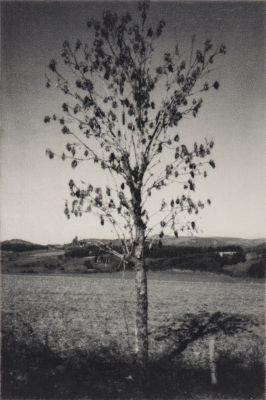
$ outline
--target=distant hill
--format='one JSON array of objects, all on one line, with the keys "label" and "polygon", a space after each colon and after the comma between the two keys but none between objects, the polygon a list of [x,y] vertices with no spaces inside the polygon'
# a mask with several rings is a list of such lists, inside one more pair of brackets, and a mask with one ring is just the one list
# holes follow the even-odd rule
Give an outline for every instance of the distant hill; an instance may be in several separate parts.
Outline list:
[{"label": "distant hill", "polygon": [[[214,247],[239,246],[245,250],[246,249],[258,247],[258,246],[262,248],[266,245],[266,239],[248,239],[225,237],[191,237],[181,236],[177,238],[165,235],[162,240],[163,246],[191,247],[204,247],[202,248]],[[26,251],[46,249],[50,247],[59,248],[63,248],[63,245],[42,245],[19,239],[14,239],[10,240],[2,241],[1,246],[2,250],[11,251]],[[96,244],[99,241],[106,244],[111,242],[119,246],[119,241],[115,239],[116,240],[106,239],[83,239],[79,241],[83,246]],[[72,244],[68,243],[70,244],[64,245],[65,248],[72,247]],[[150,238],[156,242],[159,238],[154,236],[155,237]]]},{"label": "distant hill", "polygon": [[48,248],[48,246],[37,244],[27,241],[19,239],[11,239],[13,240],[8,240],[1,242],[1,249],[7,251],[21,252],[26,251],[40,250],[43,249],[43,250]]},{"label": "distant hill", "polygon": [[[181,236],[177,238],[171,236],[165,235],[162,240],[163,246],[193,247],[216,247],[239,246],[243,248],[251,248],[259,246],[266,246],[266,239],[249,239],[226,237],[193,237]],[[84,239],[80,241],[84,244],[93,244],[97,242],[97,239]],[[115,244],[119,245],[119,240],[98,239],[103,243],[107,243],[111,242]],[[149,239],[154,239],[155,243],[158,239],[158,236],[154,236]]]},{"label": "distant hill", "polygon": [[255,247],[261,245],[265,245],[266,241],[265,239],[248,239],[225,237],[182,237],[176,238],[168,236],[165,236],[162,241],[164,246],[178,246],[201,247],[221,247],[234,245],[235,246],[239,246],[243,248]]}]

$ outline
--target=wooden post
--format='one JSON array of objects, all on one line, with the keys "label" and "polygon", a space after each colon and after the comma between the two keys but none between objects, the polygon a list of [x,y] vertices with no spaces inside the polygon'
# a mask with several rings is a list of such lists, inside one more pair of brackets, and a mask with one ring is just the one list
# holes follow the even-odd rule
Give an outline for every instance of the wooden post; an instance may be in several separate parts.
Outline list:
[{"label": "wooden post", "polygon": [[212,335],[209,339],[209,360],[210,364],[211,380],[212,385],[216,385],[218,383],[216,366],[215,355],[215,337],[213,336]]}]

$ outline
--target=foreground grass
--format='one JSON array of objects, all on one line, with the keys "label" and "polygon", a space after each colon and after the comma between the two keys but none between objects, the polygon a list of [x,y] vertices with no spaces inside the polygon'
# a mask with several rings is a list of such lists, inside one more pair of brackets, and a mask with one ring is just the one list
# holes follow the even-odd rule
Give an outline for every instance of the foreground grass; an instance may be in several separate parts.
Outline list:
[{"label": "foreground grass", "polygon": [[[4,275],[2,280],[3,288],[3,341],[2,346],[3,396],[17,398],[83,398],[120,399],[140,399],[137,371],[134,364],[134,282],[130,279],[124,280],[118,279],[59,276],[12,276]],[[162,360],[165,349],[156,342],[151,334],[151,357],[145,397],[153,399],[190,398],[218,398],[234,396],[240,399],[262,397],[263,389],[264,289],[264,284],[255,283],[213,282],[167,281],[151,280],[149,284],[150,308],[150,329],[154,331],[173,316],[191,312],[196,313],[203,310],[210,312],[220,311],[257,316],[260,324],[248,333],[239,334],[230,338],[223,336],[217,338],[217,361],[219,384],[214,391],[210,384],[208,357],[208,343],[203,340],[191,345],[178,360]]]},{"label": "foreground grass", "polygon": [[254,364],[252,368],[248,367],[244,368],[240,367],[236,359],[225,356],[218,359],[219,384],[214,387],[210,386],[209,371],[192,366],[188,368],[183,365],[182,360],[172,362],[151,357],[145,377],[144,382],[132,358],[121,354],[116,345],[83,351],[77,349],[64,355],[58,353],[45,344],[32,341],[30,346],[23,341],[12,343],[12,338],[4,338],[3,344],[4,350],[2,398],[47,399],[114,399],[118,400],[127,399],[135,400],[146,399],[219,399],[258,399],[262,398],[263,388],[263,369],[261,363]]}]

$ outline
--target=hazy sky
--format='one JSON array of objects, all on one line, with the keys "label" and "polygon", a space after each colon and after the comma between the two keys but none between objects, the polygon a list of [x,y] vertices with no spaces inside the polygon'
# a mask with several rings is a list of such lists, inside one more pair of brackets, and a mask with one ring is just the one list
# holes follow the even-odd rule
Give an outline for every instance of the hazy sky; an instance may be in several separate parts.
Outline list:
[{"label": "hazy sky", "polygon": [[[71,177],[82,176],[95,183],[104,181],[103,174],[92,165],[82,170],[73,171],[70,166],[58,160],[50,161],[45,154],[45,149],[63,150],[64,139],[55,125],[43,125],[43,117],[60,109],[63,100],[57,93],[45,88],[47,66],[51,58],[58,58],[64,40],[74,41],[77,37],[84,39],[87,35],[86,21],[90,16],[99,17],[106,8],[121,12],[127,9],[133,13],[137,5],[132,2],[96,2],[2,2],[2,64],[1,173],[1,239],[20,238],[40,243],[65,242],[72,240],[75,235],[81,238],[110,236],[108,229],[100,226],[99,221],[89,216],[67,220],[64,214],[64,199],[68,198],[68,182]],[[170,49],[177,41],[181,47],[187,48],[192,34],[196,34],[199,45],[209,38],[216,43],[225,43],[229,52],[216,63],[213,78],[220,80],[221,88],[218,92],[207,93],[206,100],[198,118],[185,121],[179,128],[180,133],[190,141],[205,137],[214,138],[215,144],[214,158],[218,167],[199,186],[199,197],[210,197],[213,205],[201,214],[202,235],[231,236],[253,238],[266,236],[266,160],[265,113],[265,4],[254,2],[221,2],[204,3],[152,2],[150,17],[152,23],[161,18],[166,19],[167,25],[160,43],[160,49]]]}]

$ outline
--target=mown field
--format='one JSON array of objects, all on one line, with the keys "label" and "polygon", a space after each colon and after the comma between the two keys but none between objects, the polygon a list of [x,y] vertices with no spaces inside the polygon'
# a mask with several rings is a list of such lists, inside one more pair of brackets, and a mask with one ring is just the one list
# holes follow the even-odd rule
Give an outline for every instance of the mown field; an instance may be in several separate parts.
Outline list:
[{"label": "mown field", "polygon": [[[67,360],[75,354],[82,354],[104,348],[117,347],[122,353],[130,355],[134,350],[134,279],[116,279],[100,275],[80,276],[2,275],[2,327],[4,332],[12,332],[15,337],[20,338],[24,335],[28,341],[34,340],[44,344],[63,360]],[[164,345],[154,340],[154,333],[157,328],[176,315],[181,316],[186,313],[197,313],[204,310],[212,313],[218,311],[246,315],[257,318],[259,324],[247,332],[239,333],[231,337],[218,336],[216,342],[216,357],[231,357],[240,362],[244,368],[252,368],[253,364],[262,362],[264,353],[264,283],[238,281],[234,279],[224,282],[204,279],[192,282],[188,274],[178,282],[178,273],[173,280],[161,280],[155,273],[149,281],[149,321],[151,333],[150,338],[151,356],[157,358],[164,350]],[[182,357],[182,362],[187,368],[191,366],[208,370],[208,341],[202,340],[190,345]],[[19,381],[28,379],[20,373],[12,378]]]}]

